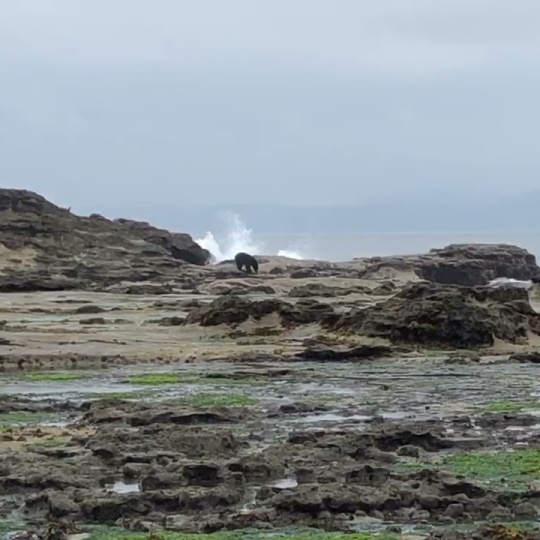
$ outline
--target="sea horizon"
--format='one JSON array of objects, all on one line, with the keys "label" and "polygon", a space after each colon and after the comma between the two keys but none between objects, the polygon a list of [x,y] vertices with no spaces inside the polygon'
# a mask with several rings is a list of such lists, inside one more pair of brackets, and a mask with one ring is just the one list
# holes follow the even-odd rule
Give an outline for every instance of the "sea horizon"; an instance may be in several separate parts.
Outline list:
[{"label": "sea horizon", "polygon": [[322,234],[252,234],[251,243],[259,248],[259,253],[265,255],[277,254],[281,250],[297,253],[303,259],[314,259],[338,262],[351,260],[355,258],[381,256],[399,256],[426,253],[432,249],[442,248],[450,244],[484,243],[495,244],[512,244],[526,249],[537,257],[540,255],[540,230],[530,231],[498,231],[494,232],[476,231],[467,231],[432,232],[427,231],[364,233]]}]

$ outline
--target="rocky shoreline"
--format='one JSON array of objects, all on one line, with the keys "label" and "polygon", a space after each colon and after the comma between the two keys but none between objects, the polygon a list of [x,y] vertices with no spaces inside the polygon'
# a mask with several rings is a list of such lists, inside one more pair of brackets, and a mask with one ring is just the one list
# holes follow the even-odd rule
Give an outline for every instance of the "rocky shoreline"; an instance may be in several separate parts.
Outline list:
[{"label": "rocky shoreline", "polygon": [[[188,235],[159,230],[143,222],[76,216],[29,191],[0,190],[0,493],[0,534],[47,538],[101,538],[94,526],[108,526],[107,538],[140,532],[155,534],[213,533],[217,535],[289,530],[283,535],[302,538],[340,532],[385,538],[534,538],[540,503],[540,430],[537,380],[540,361],[540,302],[536,288],[540,270],[533,255],[520,247],[503,245],[453,245],[421,255],[359,259],[338,263],[261,256],[259,275],[240,274],[231,261],[208,265],[209,255]],[[531,280],[531,288],[490,287],[491,279]]]}]

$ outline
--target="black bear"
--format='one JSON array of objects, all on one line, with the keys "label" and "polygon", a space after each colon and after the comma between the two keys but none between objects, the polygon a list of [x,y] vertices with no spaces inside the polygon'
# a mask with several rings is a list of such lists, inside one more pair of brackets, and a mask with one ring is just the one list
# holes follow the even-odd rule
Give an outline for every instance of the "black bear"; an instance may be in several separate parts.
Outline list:
[{"label": "black bear", "polygon": [[252,273],[252,268],[258,274],[258,263],[256,259],[252,256],[244,252],[240,252],[235,255],[235,262],[238,270],[242,271],[242,267],[245,267],[246,273]]}]

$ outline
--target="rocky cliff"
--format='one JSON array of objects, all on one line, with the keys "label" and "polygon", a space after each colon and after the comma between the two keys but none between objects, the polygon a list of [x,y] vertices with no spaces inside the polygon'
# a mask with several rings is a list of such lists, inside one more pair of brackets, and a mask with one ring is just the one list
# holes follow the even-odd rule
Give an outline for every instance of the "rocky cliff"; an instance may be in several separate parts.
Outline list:
[{"label": "rocky cliff", "polygon": [[16,290],[87,288],[93,285],[104,286],[122,281],[138,281],[173,278],[184,265],[203,265],[209,260],[209,253],[203,249],[187,234],[172,233],[154,227],[147,223],[121,219],[112,221],[101,216],[80,217],[51,203],[38,194],[24,190],[0,189],[0,289],[5,291]]}]

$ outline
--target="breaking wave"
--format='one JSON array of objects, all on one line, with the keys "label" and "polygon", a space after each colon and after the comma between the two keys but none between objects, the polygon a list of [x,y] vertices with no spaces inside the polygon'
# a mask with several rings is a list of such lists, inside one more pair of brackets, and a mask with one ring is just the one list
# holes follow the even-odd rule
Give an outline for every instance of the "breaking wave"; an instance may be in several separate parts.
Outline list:
[{"label": "breaking wave", "polygon": [[301,251],[290,246],[284,249],[279,249],[276,253],[272,253],[267,250],[263,242],[255,240],[252,231],[243,223],[238,215],[230,213],[226,215],[227,226],[222,236],[218,236],[208,231],[203,238],[195,240],[199,245],[209,251],[213,258],[213,263],[218,263],[224,260],[228,260],[233,259],[238,252],[246,252],[253,255],[275,255],[300,260],[305,258]]}]

